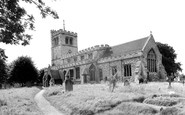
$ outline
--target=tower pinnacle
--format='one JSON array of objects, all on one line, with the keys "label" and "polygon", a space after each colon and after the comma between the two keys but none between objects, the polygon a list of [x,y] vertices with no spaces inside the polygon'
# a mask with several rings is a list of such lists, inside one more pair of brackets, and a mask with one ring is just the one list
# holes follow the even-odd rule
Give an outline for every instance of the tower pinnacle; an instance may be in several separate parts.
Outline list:
[{"label": "tower pinnacle", "polygon": [[65,30],[65,20],[63,20],[63,30]]}]

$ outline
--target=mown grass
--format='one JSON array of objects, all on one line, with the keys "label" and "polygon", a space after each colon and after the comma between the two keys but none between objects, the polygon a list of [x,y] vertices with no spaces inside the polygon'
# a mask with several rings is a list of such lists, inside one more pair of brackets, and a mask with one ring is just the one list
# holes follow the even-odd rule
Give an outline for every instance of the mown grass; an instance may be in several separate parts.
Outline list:
[{"label": "mown grass", "polygon": [[[172,98],[179,97],[183,98],[183,96],[185,93],[185,89],[183,85],[178,83],[172,83],[172,89],[168,89],[168,83],[164,83],[160,83],[136,84],[133,83],[129,85],[131,86],[124,86],[123,83],[119,83],[116,88],[114,92],[110,92],[107,84],[90,84],[78,85],[74,85],[74,90],[71,92],[64,92],[64,88],[61,86],[57,86],[48,88],[44,95],[48,101],[50,101],[53,106],[67,114],[81,115],[85,115],[104,114],[117,115],[121,114],[125,115],[129,114],[130,115],[134,115],[138,114],[143,115],[154,115],[158,114],[165,113],[167,112],[165,112],[168,107],[164,107],[164,109],[160,111],[161,106],[165,106],[169,104],[169,105],[174,106],[180,103],[171,103],[169,102],[173,102],[173,98],[172,101],[165,101],[165,100],[171,96],[167,96],[171,90],[176,92]],[[160,105],[160,106],[156,104],[150,103],[143,103],[149,98],[156,98],[160,95],[164,95],[164,101],[159,101]],[[180,110],[185,109],[184,107],[179,108],[182,109]],[[181,103],[183,107],[185,104]]]},{"label": "mown grass", "polygon": [[39,92],[41,90],[35,87],[28,88],[24,87],[25,88],[20,88],[2,89],[0,91],[0,115],[42,115],[42,113],[38,108],[37,104],[35,103],[34,98],[35,94]]}]

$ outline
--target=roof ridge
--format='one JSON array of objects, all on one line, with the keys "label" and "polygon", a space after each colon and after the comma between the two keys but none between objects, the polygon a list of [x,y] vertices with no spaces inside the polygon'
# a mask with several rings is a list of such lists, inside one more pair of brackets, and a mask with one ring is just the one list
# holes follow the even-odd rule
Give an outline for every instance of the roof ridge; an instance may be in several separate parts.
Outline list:
[{"label": "roof ridge", "polygon": [[143,47],[142,50],[143,51],[150,39],[151,39],[152,35],[151,33],[149,37],[148,35],[148,38]]},{"label": "roof ridge", "polygon": [[139,41],[143,39],[147,39],[151,36],[146,36],[148,37],[142,37],[144,38],[137,39],[130,41],[120,44],[112,46],[110,47],[116,47],[117,46],[126,44],[131,43],[137,41]]}]

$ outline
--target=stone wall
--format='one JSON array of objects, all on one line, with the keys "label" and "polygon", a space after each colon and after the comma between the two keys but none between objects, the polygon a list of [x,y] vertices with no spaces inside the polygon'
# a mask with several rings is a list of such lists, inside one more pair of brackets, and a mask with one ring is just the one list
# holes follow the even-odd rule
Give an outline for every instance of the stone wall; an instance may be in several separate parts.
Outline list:
[{"label": "stone wall", "polygon": [[112,67],[115,66],[117,67],[118,77],[121,82],[124,78],[124,65],[127,64],[131,64],[132,76],[130,76],[130,80],[133,81],[135,80],[135,76],[136,62],[140,60],[140,58],[131,58],[133,59],[119,60],[110,62],[102,63],[98,64],[98,67],[102,69],[103,76],[103,80],[105,77],[110,78],[112,75]]},{"label": "stone wall", "polygon": [[139,60],[140,62],[140,57],[136,57],[138,58],[134,58],[123,60],[122,63],[122,75],[124,78],[124,65],[129,64],[131,64],[132,76],[130,76],[130,81],[133,81],[131,82],[135,81],[135,79],[136,73],[135,75],[136,68],[136,64]]},{"label": "stone wall", "polygon": [[98,67],[102,69],[103,79],[105,79],[105,77],[108,78],[110,77],[110,70],[109,72],[110,68],[109,63],[104,63],[97,65],[100,66]]},{"label": "stone wall", "polygon": [[117,73],[119,79],[121,79],[122,74],[122,70],[121,67],[122,69],[121,64],[121,60],[117,60],[119,61],[110,62],[110,67],[109,72],[111,76],[112,74],[112,67],[116,66],[117,70],[117,71],[118,75]]}]

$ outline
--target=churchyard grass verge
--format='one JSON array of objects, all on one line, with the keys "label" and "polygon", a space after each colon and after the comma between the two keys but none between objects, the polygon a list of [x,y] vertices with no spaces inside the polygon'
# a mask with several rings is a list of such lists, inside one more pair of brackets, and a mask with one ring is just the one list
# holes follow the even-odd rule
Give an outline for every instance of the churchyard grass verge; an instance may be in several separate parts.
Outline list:
[{"label": "churchyard grass verge", "polygon": [[[182,112],[185,107],[185,102],[184,98],[185,90],[185,86],[179,83],[172,83],[172,89],[168,89],[168,82],[154,82],[146,84],[137,84],[131,83],[130,86],[124,86],[123,83],[118,83],[114,91],[115,92],[110,92],[108,84],[92,84],[74,85],[74,90],[70,92],[64,92],[63,86],[57,86],[51,87],[46,89],[46,91],[44,95],[47,100],[55,107],[61,111],[67,114],[78,115],[90,115],[97,114],[101,115],[103,114],[107,115],[128,114],[133,115],[137,114],[146,115],[155,115],[169,113],[165,111],[171,110],[170,107],[175,107],[178,111],[178,112]],[[177,98],[182,99],[180,103],[178,99],[176,100],[169,100],[170,96],[172,98]],[[152,103],[153,101],[146,100],[152,98],[156,99],[156,103]],[[170,91],[174,91],[176,94],[169,94]],[[161,95],[163,99],[159,99]],[[181,104],[184,107],[180,107]]]},{"label": "churchyard grass verge", "polygon": [[23,87],[25,88],[20,88],[2,89],[0,91],[0,115],[43,115],[41,111],[39,110],[37,105],[34,99],[35,94],[39,92],[40,90],[39,88],[35,87],[29,87],[31,88]]}]

